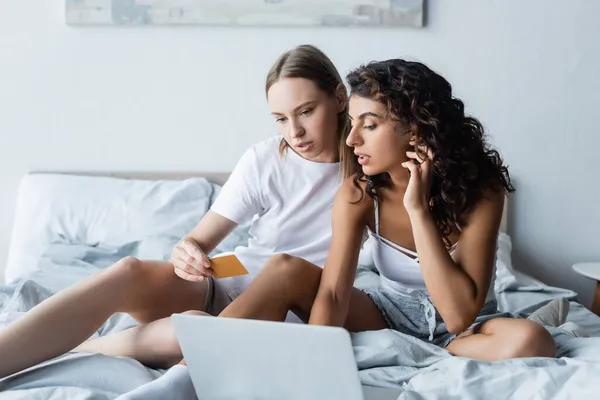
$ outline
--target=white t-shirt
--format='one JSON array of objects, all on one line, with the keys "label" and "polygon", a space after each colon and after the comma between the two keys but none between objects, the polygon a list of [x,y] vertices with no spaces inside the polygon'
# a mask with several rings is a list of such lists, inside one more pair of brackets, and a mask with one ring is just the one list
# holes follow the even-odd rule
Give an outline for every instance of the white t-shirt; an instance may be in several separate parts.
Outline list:
[{"label": "white t-shirt", "polygon": [[319,163],[304,159],[289,148],[280,156],[279,149],[282,136],[275,136],[253,146],[245,152],[219,194],[211,210],[239,224],[246,224],[251,222],[249,243],[245,246],[236,247],[235,254],[251,274],[241,277],[220,279],[219,283],[231,297],[237,297],[264,266],[268,259],[275,254],[284,253],[302,258],[322,268],[328,254],[332,236],[331,212],[335,196],[340,187],[342,179],[339,163]]}]

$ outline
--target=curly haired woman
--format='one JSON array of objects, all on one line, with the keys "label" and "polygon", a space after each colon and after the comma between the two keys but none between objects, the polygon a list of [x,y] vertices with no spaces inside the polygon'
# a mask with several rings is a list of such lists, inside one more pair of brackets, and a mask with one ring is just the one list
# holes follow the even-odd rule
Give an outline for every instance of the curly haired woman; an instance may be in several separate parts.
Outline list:
[{"label": "curly haired woman", "polygon": [[[533,321],[513,318],[498,311],[492,283],[494,272],[497,239],[506,194],[513,191],[508,172],[499,155],[485,140],[483,127],[477,119],[465,115],[463,102],[453,96],[451,86],[445,79],[421,63],[394,59],[361,66],[346,76],[351,90],[349,113],[353,127],[345,139],[350,162],[344,165],[346,179],[337,195],[333,210],[333,239],[324,270],[297,257],[280,255],[273,258],[246,291],[224,310],[221,316],[273,320],[283,320],[289,309],[314,325],[343,326],[350,331],[390,328],[446,348],[453,355],[489,361],[520,357],[553,357],[556,346],[549,332]],[[375,265],[380,273],[380,285],[360,290],[353,287],[359,252],[366,230],[372,239]]]}]

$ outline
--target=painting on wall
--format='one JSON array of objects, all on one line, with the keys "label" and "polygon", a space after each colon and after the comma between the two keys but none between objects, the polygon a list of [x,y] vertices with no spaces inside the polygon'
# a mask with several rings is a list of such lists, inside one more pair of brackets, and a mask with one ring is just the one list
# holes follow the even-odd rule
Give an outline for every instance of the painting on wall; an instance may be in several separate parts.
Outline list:
[{"label": "painting on wall", "polygon": [[66,0],[66,23],[73,25],[199,25],[254,26],[336,26],[379,27],[423,27],[424,0]]}]

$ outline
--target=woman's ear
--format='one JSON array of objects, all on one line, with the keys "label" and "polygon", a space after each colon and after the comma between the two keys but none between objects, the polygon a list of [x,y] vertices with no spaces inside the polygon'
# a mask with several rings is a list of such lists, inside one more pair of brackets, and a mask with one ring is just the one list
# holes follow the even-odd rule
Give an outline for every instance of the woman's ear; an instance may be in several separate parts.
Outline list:
[{"label": "woman's ear", "polygon": [[409,136],[409,144],[412,146],[416,146],[418,141],[417,133],[416,132],[416,128],[412,127],[408,129],[407,132]]},{"label": "woman's ear", "polygon": [[348,102],[348,97],[347,92],[345,87],[341,82],[336,88],[335,96],[338,106],[338,113],[340,113],[346,110]]},{"label": "woman's ear", "polygon": [[417,137],[416,136],[412,131],[409,131],[409,144],[413,146],[417,145],[416,144]]}]

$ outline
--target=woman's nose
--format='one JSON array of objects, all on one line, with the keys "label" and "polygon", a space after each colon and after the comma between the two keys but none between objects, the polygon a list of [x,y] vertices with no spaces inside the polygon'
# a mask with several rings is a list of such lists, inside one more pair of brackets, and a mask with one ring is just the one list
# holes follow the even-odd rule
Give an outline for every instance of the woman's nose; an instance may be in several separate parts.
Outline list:
[{"label": "woman's nose", "polygon": [[305,131],[302,125],[297,122],[292,122],[290,127],[291,131],[290,136],[293,138],[297,138],[302,137],[305,133]]},{"label": "woman's nose", "polygon": [[349,133],[347,138],[346,141],[347,146],[351,147],[355,147],[358,144],[359,140],[359,136],[355,129],[353,128],[352,128]]}]

